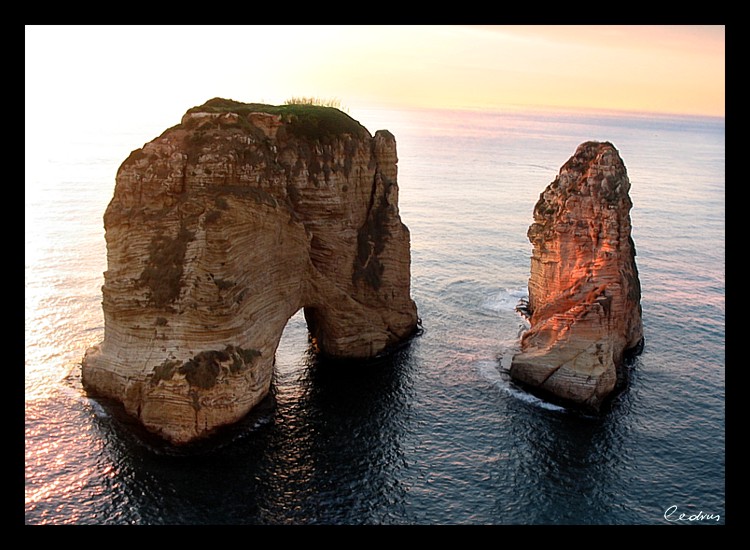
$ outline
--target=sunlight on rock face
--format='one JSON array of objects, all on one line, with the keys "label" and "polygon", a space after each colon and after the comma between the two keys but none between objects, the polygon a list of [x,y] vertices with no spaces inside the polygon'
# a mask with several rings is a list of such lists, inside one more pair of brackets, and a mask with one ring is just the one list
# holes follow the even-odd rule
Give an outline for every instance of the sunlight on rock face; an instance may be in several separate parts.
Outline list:
[{"label": "sunlight on rock face", "polygon": [[631,237],[629,183],[625,166],[611,143],[586,142],[579,146],[575,154],[563,165],[558,176],[543,192],[534,209],[534,222],[528,230],[529,239],[533,245],[528,308],[532,328],[523,335],[521,352],[514,356],[510,375],[520,382],[554,396],[596,410],[614,389],[626,352],[639,348],[643,339],[638,271],[635,262],[635,247]]}]

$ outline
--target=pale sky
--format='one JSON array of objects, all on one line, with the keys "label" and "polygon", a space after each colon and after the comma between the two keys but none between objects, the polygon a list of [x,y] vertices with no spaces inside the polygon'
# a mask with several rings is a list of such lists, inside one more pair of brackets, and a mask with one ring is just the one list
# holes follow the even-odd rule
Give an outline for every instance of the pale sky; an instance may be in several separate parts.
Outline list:
[{"label": "pale sky", "polygon": [[31,110],[55,115],[60,125],[75,124],[85,112],[98,114],[96,124],[126,123],[137,115],[161,116],[155,127],[164,129],[177,123],[186,110],[216,96],[247,102],[281,103],[295,95],[339,100],[345,108],[398,107],[496,108],[524,106],[605,109],[676,114],[725,116],[725,26],[26,26],[26,97],[27,129],[37,119]]}]

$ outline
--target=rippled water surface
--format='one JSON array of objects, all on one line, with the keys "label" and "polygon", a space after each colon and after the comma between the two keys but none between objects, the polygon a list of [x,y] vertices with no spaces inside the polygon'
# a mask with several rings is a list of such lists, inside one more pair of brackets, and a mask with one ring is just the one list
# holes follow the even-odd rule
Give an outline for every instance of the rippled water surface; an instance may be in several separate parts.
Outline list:
[{"label": "rippled water surface", "polygon": [[[720,119],[525,112],[488,113],[371,111],[351,114],[371,130],[389,128],[398,142],[401,216],[412,236],[412,289],[425,332],[393,356],[377,364],[320,364],[309,351],[304,317],[299,313],[288,322],[278,353],[273,396],[243,422],[207,442],[176,450],[153,439],[107,404],[87,398],[80,385],[80,360],[86,348],[102,339],[101,289],[107,258],[101,217],[113,192],[115,171],[131,150],[144,145],[138,134],[114,133],[76,138],[44,158],[26,156],[26,204],[25,521],[35,524],[660,524],[670,506],[695,517],[692,523],[725,523],[725,397],[724,120]],[[531,247],[525,236],[537,197],[582,141],[609,140],[619,149],[631,179],[633,235],[641,281],[646,347],[630,368],[630,384],[602,417],[582,416],[524,393],[510,383],[504,370],[526,324],[513,308],[526,293]]]}]

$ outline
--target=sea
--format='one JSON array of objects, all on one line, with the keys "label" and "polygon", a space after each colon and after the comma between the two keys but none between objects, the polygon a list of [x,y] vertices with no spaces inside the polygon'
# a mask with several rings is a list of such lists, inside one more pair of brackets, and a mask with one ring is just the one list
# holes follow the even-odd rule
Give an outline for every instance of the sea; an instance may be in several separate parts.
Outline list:
[{"label": "sea", "polygon": [[[272,394],[244,420],[203,442],[175,448],[151,437],[110,404],[91,399],[82,389],[80,363],[86,349],[104,338],[101,288],[107,264],[102,215],[113,193],[117,168],[130,152],[161,134],[108,127],[97,133],[71,133],[65,143],[26,158],[25,215],[24,524],[29,525],[721,525],[727,521],[725,471],[725,118],[543,109],[447,110],[377,108],[348,113],[371,131],[388,128],[397,140],[400,215],[411,232],[412,290],[424,331],[390,356],[371,363],[329,364],[312,354],[302,311],[289,320],[278,349]],[[631,182],[631,217],[641,285],[645,347],[627,367],[627,383],[600,415],[587,415],[537,398],[511,382],[506,371],[528,322],[514,309],[528,294],[531,247],[526,235],[538,197],[581,143],[589,140],[610,141],[620,152]]]}]

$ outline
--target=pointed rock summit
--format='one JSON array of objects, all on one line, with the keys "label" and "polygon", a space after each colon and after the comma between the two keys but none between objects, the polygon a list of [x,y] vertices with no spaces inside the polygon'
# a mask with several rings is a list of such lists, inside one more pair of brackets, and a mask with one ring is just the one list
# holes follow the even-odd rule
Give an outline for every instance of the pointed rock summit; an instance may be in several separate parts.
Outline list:
[{"label": "pointed rock summit", "polygon": [[269,106],[216,98],[189,110],[178,124],[131,154],[118,169],[114,194],[104,216],[108,265],[103,285],[104,340],[87,351],[82,363],[82,381],[88,393],[116,399],[149,430],[178,445],[207,435],[220,426],[238,421],[266,396],[270,387],[276,350],[288,319],[303,307],[313,345],[324,355],[339,358],[370,358],[386,352],[416,333],[418,311],[410,295],[410,233],[399,217],[396,140],[388,131],[380,130],[373,137],[363,126],[336,108],[308,105]]},{"label": "pointed rock summit", "polygon": [[641,291],[635,259],[635,247],[631,235],[629,180],[625,166],[614,146],[607,142],[587,142],[580,145],[573,156],[563,165],[557,177],[542,193],[534,209],[534,222],[527,232],[533,247],[527,311],[531,326],[521,339],[521,351],[513,357],[510,372],[512,378],[537,391],[562,401],[597,410],[615,388],[624,360],[629,354],[640,351],[643,344],[643,334],[640,303]]}]

